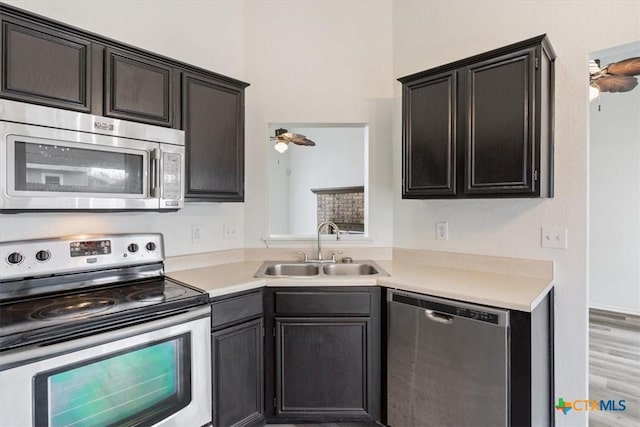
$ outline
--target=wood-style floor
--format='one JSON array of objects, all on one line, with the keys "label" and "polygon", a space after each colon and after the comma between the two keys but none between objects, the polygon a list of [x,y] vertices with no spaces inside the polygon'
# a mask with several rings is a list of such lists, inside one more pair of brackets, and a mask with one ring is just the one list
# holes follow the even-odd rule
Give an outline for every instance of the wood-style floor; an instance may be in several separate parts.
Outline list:
[{"label": "wood-style floor", "polygon": [[589,427],[640,427],[640,316],[627,315],[594,309],[590,309],[589,314],[589,399],[594,400],[626,400],[626,411],[590,411],[589,416]]}]

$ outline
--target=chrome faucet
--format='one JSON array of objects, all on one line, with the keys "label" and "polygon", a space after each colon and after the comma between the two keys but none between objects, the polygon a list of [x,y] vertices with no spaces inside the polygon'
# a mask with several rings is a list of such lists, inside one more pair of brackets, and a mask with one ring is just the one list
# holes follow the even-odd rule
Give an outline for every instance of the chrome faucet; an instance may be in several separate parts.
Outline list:
[{"label": "chrome faucet", "polygon": [[323,260],[322,256],[321,247],[321,237],[322,227],[327,226],[333,228],[336,234],[336,240],[340,240],[340,230],[334,222],[330,221],[326,221],[319,224],[318,228],[317,243],[317,260],[306,260],[310,262],[314,262],[327,263],[336,262],[335,254],[332,255],[331,259],[327,260]]}]

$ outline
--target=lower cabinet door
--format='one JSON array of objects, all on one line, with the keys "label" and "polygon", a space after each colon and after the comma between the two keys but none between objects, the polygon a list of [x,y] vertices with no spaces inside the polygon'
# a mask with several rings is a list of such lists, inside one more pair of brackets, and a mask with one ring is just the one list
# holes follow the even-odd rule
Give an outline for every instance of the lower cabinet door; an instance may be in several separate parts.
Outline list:
[{"label": "lower cabinet door", "polygon": [[276,318],[276,416],[281,418],[300,419],[327,420],[371,419],[368,410],[368,392],[371,373],[368,371],[369,337],[369,318],[356,317],[352,318]]},{"label": "lower cabinet door", "polygon": [[263,373],[263,322],[261,318],[238,325],[223,329],[212,333],[213,415],[213,426],[218,427],[259,425],[263,424],[263,392],[264,388]]}]

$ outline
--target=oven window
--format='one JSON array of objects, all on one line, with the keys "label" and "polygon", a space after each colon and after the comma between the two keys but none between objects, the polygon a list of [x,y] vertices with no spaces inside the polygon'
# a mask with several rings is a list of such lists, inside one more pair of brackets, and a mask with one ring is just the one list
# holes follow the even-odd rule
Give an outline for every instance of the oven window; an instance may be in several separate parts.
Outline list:
[{"label": "oven window", "polygon": [[133,154],[116,151],[107,151],[75,147],[68,144],[63,145],[41,142],[28,142],[15,140],[14,144],[15,156],[15,191],[58,193],[119,194],[143,195],[144,156],[140,154]]},{"label": "oven window", "polygon": [[124,425],[149,426],[184,408],[191,401],[191,388],[190,337],[188,333],[180,336],[102,357],[63,367],[53,371],[35,375],[35,425],[55,427],[62,426],[80,426],[84,427]]}]

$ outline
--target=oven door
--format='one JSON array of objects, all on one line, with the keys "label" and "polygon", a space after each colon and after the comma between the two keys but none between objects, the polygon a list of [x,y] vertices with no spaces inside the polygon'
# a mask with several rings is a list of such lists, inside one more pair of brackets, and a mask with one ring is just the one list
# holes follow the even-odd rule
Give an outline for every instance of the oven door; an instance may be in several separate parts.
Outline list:
[{"label": "oven door", "polygon": [[0,425],[5,426],[143,426],[200,426],[208,424],[211,419],[210,332],[210,308],[206,306],[191,309],[185,313],[134,326],[79,339],[37,348],[0,354]]},{"label": "oven door", "polygon": [[69,209],[156,209],[160,208],[158,189],[159,182],[160,144],[153,142],[135,140],[107,135],[96,134],[6,122],[2,122],[0,146],[2,198],[0,202],[0,209],[17,209],[21,210],[42,209],[60,210]]}]

